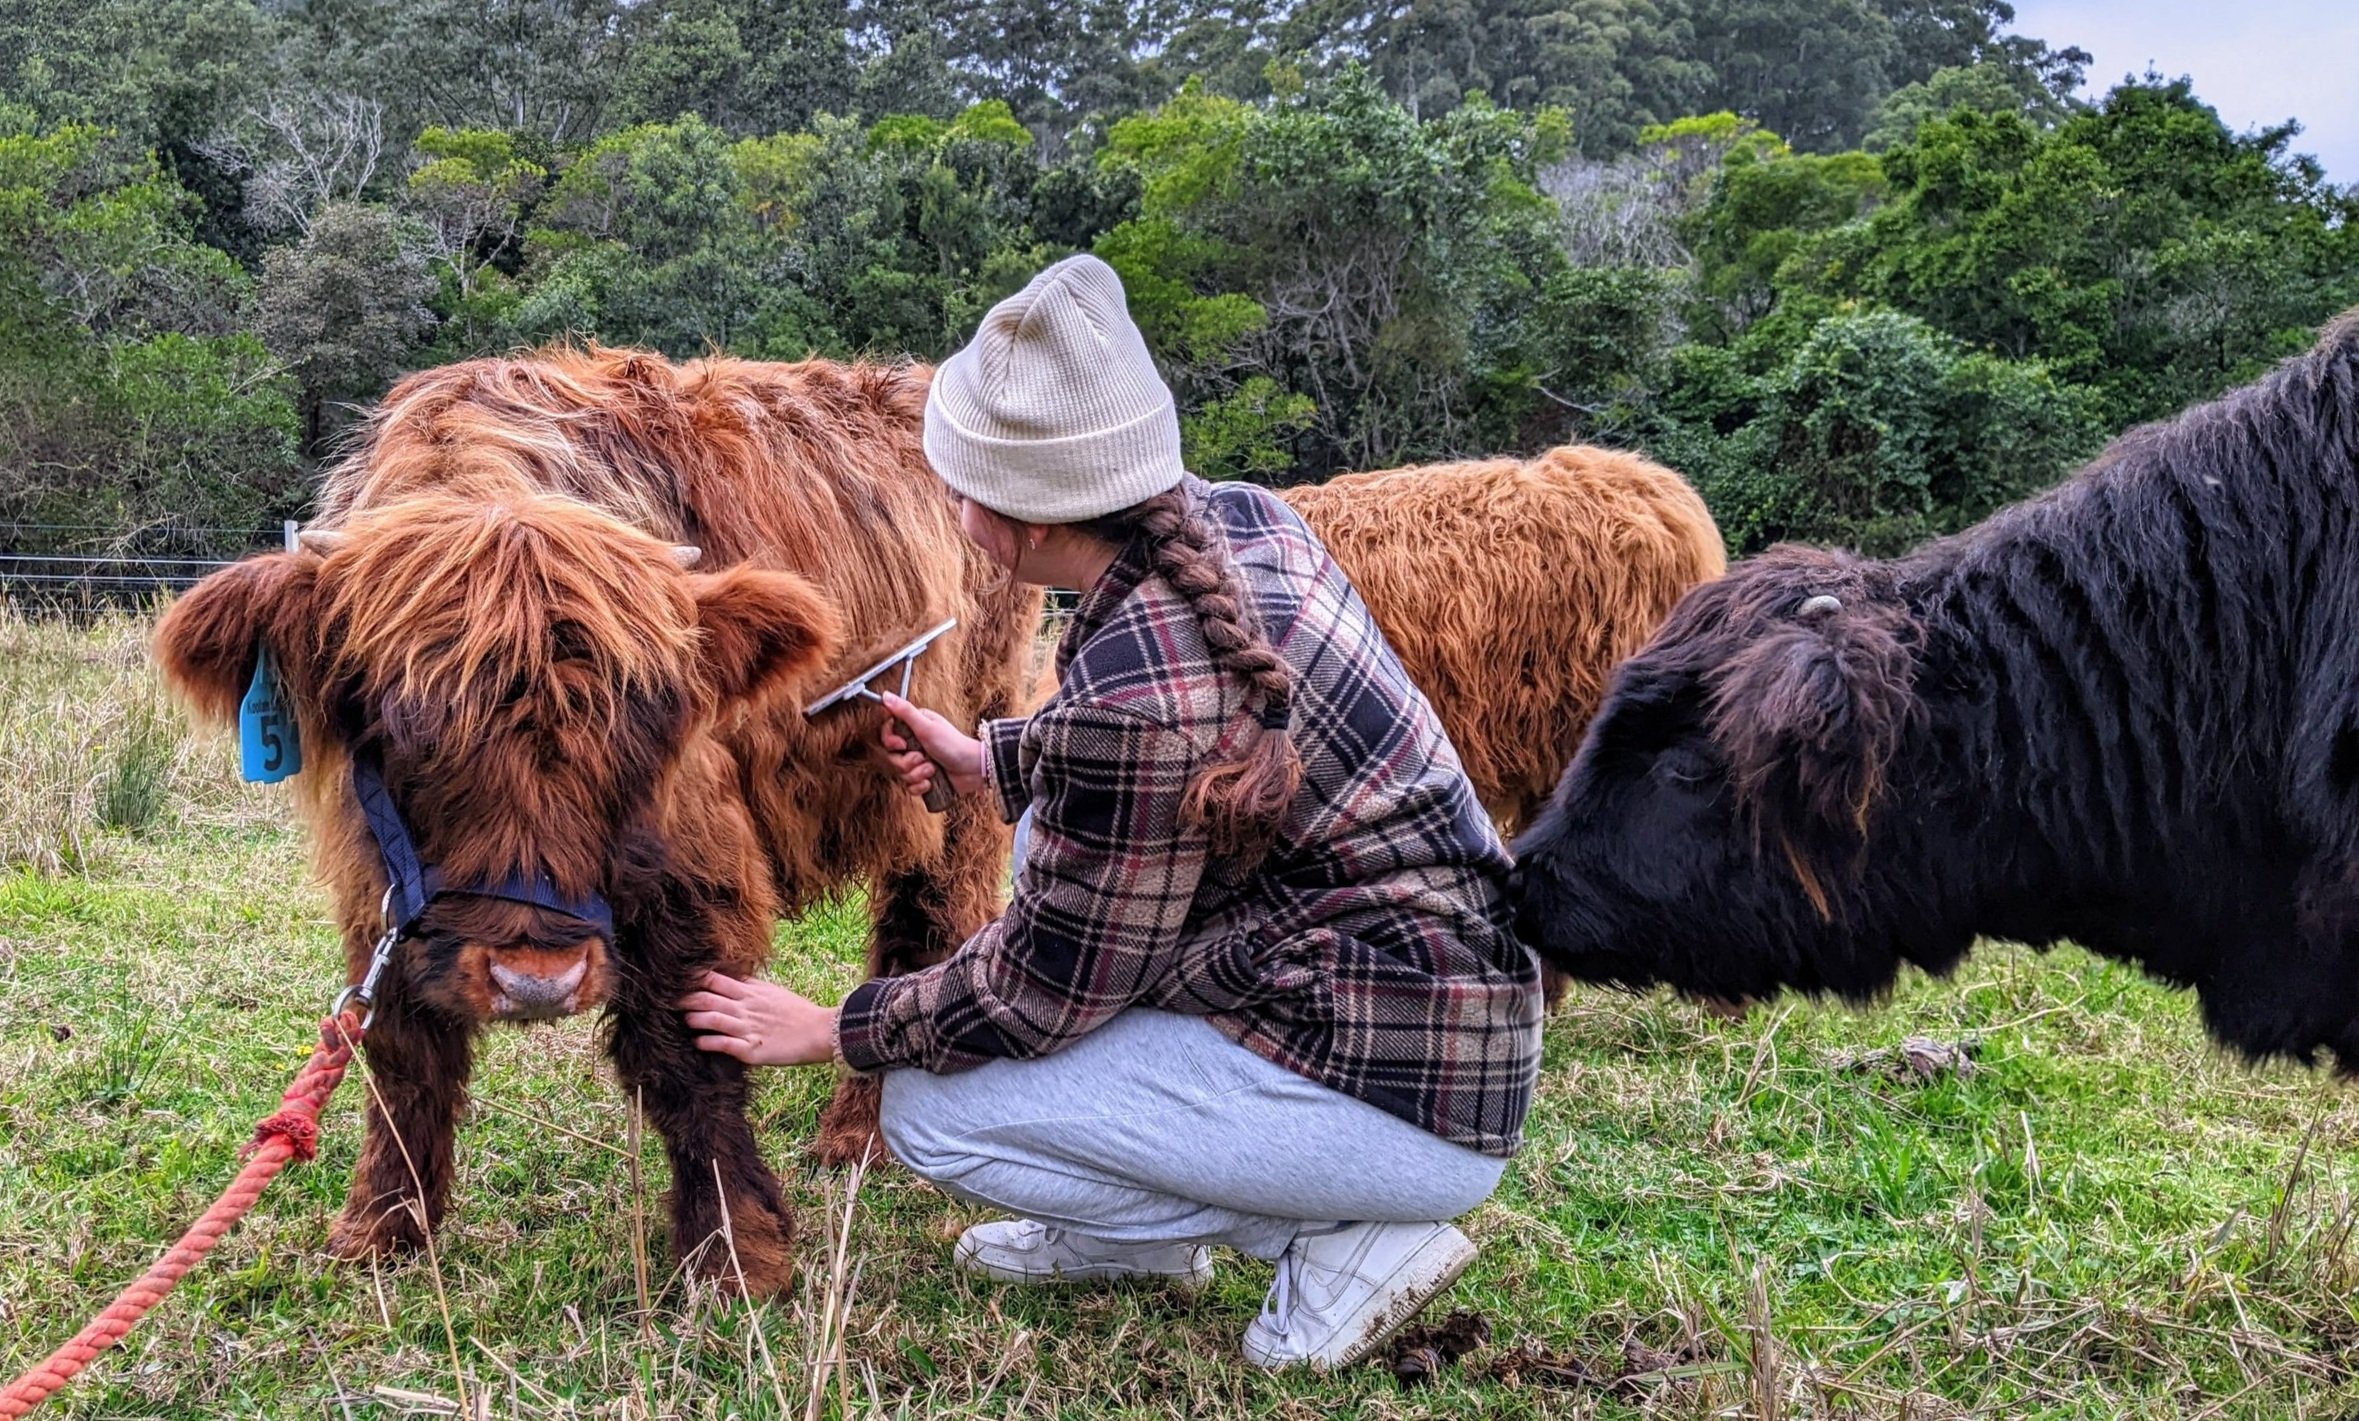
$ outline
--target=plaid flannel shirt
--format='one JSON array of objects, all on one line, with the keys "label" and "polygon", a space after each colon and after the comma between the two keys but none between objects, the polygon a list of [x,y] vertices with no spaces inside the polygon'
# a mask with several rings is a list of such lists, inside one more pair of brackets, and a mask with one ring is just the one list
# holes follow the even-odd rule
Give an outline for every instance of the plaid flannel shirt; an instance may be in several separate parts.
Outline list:
[{"label": "plaid flannel shirt", "polygon": [[1137,540],[1083,598],[1058,650],[1060,690],[1030,718],[984,724],[985,780],[1009,820],[1033,808],[1030,845],[1008,909],[942,964],[861,985],[842,1005],[840,1053],[858,1071],[911,1066],[939,1073],[1051,1052],[1132,1006],[1196,1014],[1262,1057],[1488,1155],[1515,1151],[1537,1071],[1542,1007],[1535,961],[1511,934],[1502,888],[1511,863],[1428,703],[1413,685],[1342,571],[1293,510],[1258,487],[1187,482],[1225,529],[1260,624],[1296,676],[1292,731],[1306,774],[1271,853],[1251,867],[1210,853],[1204,833],[1183,823],[1182,798],[1197,770],[1258,734],[1240,683],[1215,666],[1190,605],[1152,570]]}]

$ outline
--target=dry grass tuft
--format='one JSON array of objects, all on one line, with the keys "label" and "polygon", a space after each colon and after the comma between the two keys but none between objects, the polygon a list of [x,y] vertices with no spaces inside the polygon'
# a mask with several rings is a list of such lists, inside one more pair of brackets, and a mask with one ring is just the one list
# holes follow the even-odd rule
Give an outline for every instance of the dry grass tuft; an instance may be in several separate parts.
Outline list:
[{"label": "dry grass tuft", "polygon": [[79,872],[102,865],[115,839],[187,827],[251,827],[283,820],[276,794],[239,780],[233,757],[215,752],[215,737],[195,735],[183,710],[170,702],[147,654],[150,618],[127,612],[104,612],[88,623],[29,617],[0,602],[0,761],[9,779],[0,789],[0,869],[25,866],[44,873]]}]

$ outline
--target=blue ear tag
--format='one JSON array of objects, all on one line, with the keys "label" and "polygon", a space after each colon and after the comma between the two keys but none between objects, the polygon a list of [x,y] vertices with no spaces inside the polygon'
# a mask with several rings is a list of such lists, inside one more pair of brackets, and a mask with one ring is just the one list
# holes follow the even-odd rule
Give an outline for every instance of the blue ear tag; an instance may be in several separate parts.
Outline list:
[{"label": "blue ear tag", "polygon": [[254,677],[240,707],[239,728],[242,776],[248,782],[277,783],[299,772],[303,765],[296,722],[283,694],[266,646],[258,651]]}]

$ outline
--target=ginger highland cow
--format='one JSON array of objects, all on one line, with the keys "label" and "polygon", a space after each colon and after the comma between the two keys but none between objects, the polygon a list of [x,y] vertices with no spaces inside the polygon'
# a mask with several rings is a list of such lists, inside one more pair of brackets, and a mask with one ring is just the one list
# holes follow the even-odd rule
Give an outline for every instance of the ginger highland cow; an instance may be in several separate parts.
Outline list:
[{"label": "ginger highland cow", "polygon": [[[378,776],[422,857],[454,888],[431,900],[384,975],[365,1051],[376,1082],[361,1160],[330,1246],[351,1258],[418,1244],[444,1213],[475,1030],[486,1024],[606,1009],[605,1042],[625,1089],[639,1093],[670,1151],[674,1252],[706,1278],[734,1279],[735,1264],[709,1241],[728,1223],[749,1291],[774,1294],[790,1286],[792,1214],[747,1125],[744,1067],[695,1049],[673,1003],[707,967],[751,975],[768,957],[774,923],[852,880],[867,883],[874,914],[871,970],[901,973],[945,955],[998,910],[1008,834],[979,799],[932,817],[869,761],[876,717],[852,709],[806,724],[799,693],[840,680],[945,617],[961,624],[917,662],[913,697],[966,722],[1018,710],[1038,604],[970,548],[919,444],[926,372],[889,366],[698,361],[597,350],[465,362],[397,384],[328,488],[301,550],[249,559],[206,580],[166,613],[156,639],[166,676],[205,715],[229,720],[267,646],[302,735],[300,799],[357,982],[379,934],[388,872],[355,797],[355,767]],[[847,1091],[823,1119],[822,1156],[844,1158],[873,1139],[874,1092]],[[537,877],[553,900],[611,903],[611,930],[539,903],[466,890]]]},{"label": "ginger highland cow", "polygon": [[1413,680],[1432,702],[1486,810],[1506,834],[1531,821],[1545,805],[1603,699],[1613,667],[1644,645],[1690,587],[1719,576],[1727,566],[1722,538],[1700,496],[1676,473],[1627,451],[1566,445],[1527,460],[1509,458],[1359,473],[1281,492],[1343,566]]}]

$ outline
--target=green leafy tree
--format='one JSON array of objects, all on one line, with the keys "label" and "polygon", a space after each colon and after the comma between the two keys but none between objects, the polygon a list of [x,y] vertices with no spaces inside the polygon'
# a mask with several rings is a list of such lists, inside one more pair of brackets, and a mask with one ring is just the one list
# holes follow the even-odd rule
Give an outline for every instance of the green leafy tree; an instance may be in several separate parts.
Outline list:
[{"label": "green leafy tree", "polygon": [[948,39],[963,94],[1004,102],[1047,153],[1060,152],[1064,137],[1085,115],[1135,108],[1143,97],[1132,51],[1135,15],[1127,0],[1075,0],[1047,6],[1032,0],[978,0],[950,11]]},{"label": "green leafy tree", "polygon": [[[1264,443],[1288,436],[1309,474],[1499,445],[1524,431],[1556,365],[1549,298],[1565,262],[1553,208],[1531,183],[1570,146],[1562,115],[1520,116],[1477,101],[1423,121],[1386,96],[1368,71],[1355,69],[1264,109],[1190,89],[1156,112],[1117,124],[1099,161],[1139,180],[1140,215],[1099,238],[1098,250],[1123,273],[1143,327],[1191,405],[1227,402],[1258,378],[1255,397],[1227,410],[1284,410]],[[1296,433],[1295,406],[1272,403],[1270,390],[1308,397],[1314,413]]]},{"label": "green leafy tree", "polygon": [[1330,65],[1362,62],[1385,89],[1417,115],[1438,115],[1480,93],[1497,104],[1528,109],[1556,106],[1570,113],[1584,150],[1594,154],[1625,149],[1639,128],[1689,111],[1709,90],[1712,75],[1706,66],[1686,53],[1693,36],[1689,0],[1417,0],[1399,7],[1373,8],[1353,0],[1314,0],[1289,16],[1281,31],[1287,48],[1301,49]]},{"label": "green leafy tree", "polygon": [[369,96],[386,105],[388,131],[403,137],[430,128],[495,130],[559,145],[584,143],[607,128],[607,111],[636,30],[620,0],[296,0],[282,13],[286,36],[278,58],[285,71],[310,88]]},{"label": "green leafy tree", "polygon": [[842,116],[860,118],[899,113],[920,113],[945,119],[956,113],[963,101],[953,68],[957,55],[949,38],[959,7],[950,0],[864,0],[858,12],[850,15],[851,42],[859,69],[859,101]]},{"label": "green leafy tree", "polygon": [[1978,63],[1939,69],[1925,79],[1893,90],[1879,105],[1862,145],[1869,152],[1880,152],[1914,140],[1921,128],[1962,108],[1988,115],[2017,114],[2040,128],[2052,128],[2073,112],[2071,103],[2042,80],[2034,70],[2018,65]]},{"label": "green leafy tree", "polygon": [[2043,358],[2060,377],[2097,386],[2118,423],[2156,417],[2207,397],[2305,344],[2314,325],[2359,297],[2359,194],[2327,184],[2313,162],[2290,155],[2291,128],[2237,136],[2180,81],[2121,85],[2098,106],[2045,133],[2023,116],[1961,110],[1920,128],[1915,139],[1882,157],[1891,199],[1862,228],[1831,233],[1791,274],[1797,290],[1881,300],[1999,355]]},{"label": "green leafy tree", "polygon": [[1304,8],[1290,0],[1172,0],[1168,3],[1135,7],[1131,32],[1142,109],[1175,94],[1192,80],[1204,92],[1228,98],[1265,99],[1281,89],[1299,90],[1299,75],[1292,73],[1285,58],[1300,47],[1281,38],[1281,24]]},{"label": "green leafy tree", "polygon": [[814,348],[832,352],[910,353],[938,359],[964,343],[991,302],[1010,292],[1058,253],[1031,231],[1032,196],[1040,177],[1031,134],[1001,102],[974,105],[948,122],[911,114],[887,118],[864,130],[842,123],[822,127],[817,148],[795,182],[768,205],[793,221],[782,255],[799,296],[794,320],[780,319],[764,347],[786,355]]},{"label": "green leafy tree", "polygon": [[253,319],[254,332],[297,382],[305,452],[316,456],[332,429],[328,416],[333,400],[364,400],[381,391],[434,329],[434,317],[427,304],[437,285],[423,253],[392,210],[373,205],[335,204],[322,211],[300,242],[272,248],[265,259]]},{"label": "green leafy tree", "polygon": [[1884,171],[1871,156],[1857,152],[1829,155],[1797,154],[1776,136],[1726,113],[1649,132],[1648,139],[1660,145],[1717,151],[1718,171],[1702,181],[1709,196],[1683,220],[1682,230],[1694,258],[1695,299],[1690,315],[1699,333],[1724,340],[1774,311],[1785,289],[1790,265],[1818,253],[1813,239],[1853,223],[1882,199],[1886,184]]},{"label": "green leafy tree", "polygon": [[2026,82],[2061,98],[2077,85],[2089,56],[2076,49],[2053,50],[2038,40],[2005,32],[2015,10],[2001,0],[1692,0],[1693,56],[1713,76],[1696,107],[1729,110],[1783,135],[1804,152],[1833,152],[1856,145],[1875,122],[1879,105],[1895,90],[1928,81],[1939,70],[1981,64],[2015,71]]},{"label": "green leafy tree", "polygon": [[676,0],[624,8],[620,22],[627,40],[606,114],[611,122],[627,126],[697,114],[733,136],[757,136],[805,129],[818,114],[855,112],[860,101],[860,68],[847,30],[845,6],[820,0]]},{"label": "green leafy tree", "polygon": [[0,515],[57,523],[168,526],[177,523],[248,524],[298,501],[295,418],[285,381],[257,340],[238,328],[249,285],[235,263],[194,239],[193,202],[150,161],[116,157],[97,129],[73,125],[44,133],[20,122],[0,132]]},{"label": "green leafy tree", "polygon": [[600,139],[570,164],[541,205],[535,244],[550,260],[545,280],[519,311],[519,323],[529,334],[556,335],[568,329],[688,356],[741,341],[751,323],[759,294],[752,218],[744,206],[730,139],[716,127],[692,116],[670,123],[640,125]]},{"label": "green leafy tree", "polygon": [[413,149],[421,163],[408,178],[404,205],[418,221],[442,286],[438,304],[446,323],[444,342],[456,354],[473,354],[503,336],[518,295],[498,261],[511,255],[529,209],[546,183],[547,169],[524,155],[529,146],[505,131],[432,128],[420,135]]},{"label": "green leafy tree", "polygon": [[1885,555],[1971,524],[1999,507],[2051,485],[2095,451],[2105,434],[2090,393],[2061,383],[2043,366],[1974,352],[1916,319],[1888,310],[1833,314],[1815,325],[1761,375],[1749,374],[1738,351],[1688,346],[1674,356],[1672,385],[1648,416],[1647,447],[1698,482],[1733,552],[1744,555],[1783,540],[1817,541]]}]

